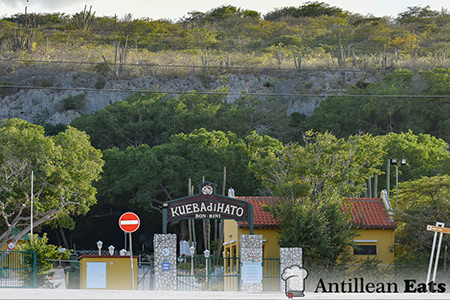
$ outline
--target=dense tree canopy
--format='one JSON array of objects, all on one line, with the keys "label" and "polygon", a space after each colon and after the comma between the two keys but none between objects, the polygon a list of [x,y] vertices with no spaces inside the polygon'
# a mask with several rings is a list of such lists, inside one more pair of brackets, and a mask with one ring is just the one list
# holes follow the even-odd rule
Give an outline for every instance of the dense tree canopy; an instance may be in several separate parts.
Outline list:
[{"label": "dense tree canopy", "polygon": [[[426,230],[427,225],[433,225],[438,222],[450,223],[449,213],[450,209],[450,177],[447,175],[438,175],[440,176],[426,177],[412,181],[401,183],[399,189],[399,204],[401,209],[398,215],[399,225],[396,237],[395,258],[398,263],[419,264],[426,264],[429,259],[429,255],[431,251],[433,237],[433,233]],[[443,245],[449,245],[449,241],[448,237],[444,235]]]},{"label": "dense tree canopy", "polygon": [[[444,69],[433,69],[435,70],[416,73],[405,70],[396,71],[384,77],[381,82],[371,84],[361,88],[355,86],[347,90],[348,96],[334,97],[329,97],[321,103],[312,116],[308,118],[300,125],[307,129],[312,129],[320,131],[330,131],[340,137],[345,137],[362,131],[376,135],[382,135],[391,132],[401,133],[410,130],[417,134],[426,133],[450,142],[450,129],[448,116],[450,115],[450,70]],[[432,97],[419,97],[426,94]]]},{"label": "dense tree canopy", "polygon": [[227,167],[227,186],[235,188],[237,195],[251,195],[256,193],[259,185],[247,167],[249,158],[245,141],[234,134],[217,131],[208,132],[204,129],[198,129],[189,134],[180,133],[171,137],[168,143],[152,147],[145,145],[137,147],[129,147],[124,150],[120,150],[116,148],[104,151],[106,164],[104,168],[105,172],[102,179],[99,183],[99,197],[119,206],[128,205],[146,210],[160,209],[163,202],[188,195],[187,181],[190,177],[193,183],[201,183],[203,176],[206,180],[220,184],[223,180],[223,168]]},{"label": "dense tree canopy", "polygon": [[271,134],[277,137],[283,137],[282,127],[288,121],[285,112],[285,105],[280,101],[259,99],[252,97],[241,97],[231,104],[223,101],[227,90],[223,90],[224,95],[210,94],[185,94],[177,96],[171,96],[164,94],[137,94],[124,101],[112,104],[90,115],[85,115],[74,120],[71,125],[86,132],[91,136],[92,144],[101,149],[116,147],[123,150],[128,146],[138,146],[144,144],[151,146],[167,143],[172,135],[183,132],[187,134],[196,129],[204,128],[211,131],[213,130],[230,131],[241,137],[245,136],[255,129],[262,133]]},{"label": "dense tree canopy", "polygon": [[272,195],[280,199],[267,208],[279,222],[280,230],[279,241],[281,246],[290,247],[302,247],[305,255],[310,264],[316,264],[328,267],[337,266],[339,257],[341,263],[347,263],[349,259],[348,250],[357,232],[352,230],[352,220],[342,201],[345,196],[354,196],[361,190],[367,176],[379,173],[377,168],[384,152],[378,140],[368,135],[350,137],[346,140],[337,138],[329,133],[319,133],[307,132],[304,137],[304,146],[293,144],[285,146],[273,144],[252,153],[251,167],[257,176],[270,191]]},{"label": "dense tree canopy", "polygon": [[[15,242],[30,231],[31,189],[31,172],[34,171],[34,210],[33,215],[35,228],[51,220],[74,214],[85,214],[96,201],[96,190],[91,184],[99,179],[103,164],[101,152],[91,146],[88,136],[83,132],[71,127],[53,137],[45,137],[43,128],[18,119],[8,119],[0,121],[0,225],[2,229],[0,237],[0,249],[9,239]],[[15,228],[21,232],[13,236],[11,231]]]}]

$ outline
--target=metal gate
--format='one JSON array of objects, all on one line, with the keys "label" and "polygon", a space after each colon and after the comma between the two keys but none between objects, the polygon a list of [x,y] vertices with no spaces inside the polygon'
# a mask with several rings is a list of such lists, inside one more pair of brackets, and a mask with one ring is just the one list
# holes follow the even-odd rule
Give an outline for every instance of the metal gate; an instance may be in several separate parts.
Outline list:
[{"label": "metal gate", "polygon": [[178,258],[177,269],[177,289],[180,291],[199,291],[203,290],[210,291],[238,291],[239,289],[240,274],[239,269],[239,257],[212,257],[206,258],[202,256],[191,257],[185,256]]},{"label": "metal gate", "polygon": [[0,288],[37,288],[37,255],[35,251],[0,251]]},{"label": "metal gate", "polygon": [[280,291],[280,259],[278,258],[264,258],[263,261],[263,290],[266,291]]},{"label": "metal gate", "polygon": [[153,290],[154,288],[154,268],[153,261],[148,261],[150,262],[139,262],[138,273],[138,289],[141,290]]}]

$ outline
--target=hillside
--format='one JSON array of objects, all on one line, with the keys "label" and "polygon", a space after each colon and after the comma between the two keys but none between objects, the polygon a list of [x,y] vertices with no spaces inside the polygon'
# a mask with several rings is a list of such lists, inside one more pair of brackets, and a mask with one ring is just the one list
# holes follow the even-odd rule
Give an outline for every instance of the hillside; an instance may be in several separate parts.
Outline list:
[{"label": "hillside", "polygon": [[174,95],[195,90],[200,93],[221,93],[224,87],[229,95],[224,99],[229,102],[248,94],[254,95],[262,99],[277,99],[281,105],[286,106],[286,113],[298,112],[307,115],[311,115],[315,109],[328,95],[345,90],[348,85],[355,84],[360,80],[371,81],[376,79],[372,76],[368,77],[367,73],[348,71],[295,71],[279,73],[269,72],[258,74],[230,74],[216,75],[212,74],[207,77],[200,75],[193,75],[177,77],[151,76],[145,76],[126,79],[109,78],[101,74],[82,72],[71,72],[57,73],[45,72],[41,71],[34,74],[20,72],[10,76],[1,76],[0,80],[10,86],[25,86],[31,88],[13,88],[3,87],[0,91],[0,119],[7,118],[20,118],[36,124],[69,124],[72,120],[81,115],[92,113],[103,108],[107,105],[124,100],[131,95],[139,91],[158,91]]},{"label": "hillside", "polygon": [[115,102],[123,100],[136,91],[159,91],[173,94],[191,91],[210,92],[224,87],[229,89],[228,101],[238,98],[242,94],[251,94],[264,99],[277,98],[287,106],[287,115],[295,111],[309,116],[327,95],[345,91],[350,84],[376,82],[386,74],[397,69],[425,70],[449,66],[450,15],[447,10],[433,11],[426,7],[409,7],[395,18],[358,15],[321,2],[308,2],[300,7],[282,7],[262,16],[259,12],[230,6],[222,6],[207,12],[189,12],[186,17],[177,21],[142,19],[135,19],[130,15],[125,16],[97,17],[94,9],[86,7],[77,14],[67,15],[63,13],[45,14],[24,13],[0,19],[0,67],[0,118],[19,117],[38,124],[67,124],[80,115],[91,113]]},{"label": "hillside", "polygon": [[207,12],[189,11],[186,17],[177,21],[142,19],[134,19],[131,15],[103,17],[95,17],[95,8],[85,8],[74,16],[62,13],[46,14],[19,14],[0,20],[0,40],[3,71],[13,71],[12,61],[29,64],[34,62],[65,61],[57,67],[66,67],[72,63],[82,68],[87,63],[104,64],[104,58],[115,71],[118,64],[150,64],[154,66],[182,66],[189,69],[192,65],[203,67],[221,67],[227,69],[247,67],[302,69],[320,68],[389,69],[401,68],[422,69],[448,65],[450,33],[450,13],[445,9],[434,11],[427,7],[409,7],[396,18],[387,17],[361,16],[321,2],[308,2],[300,7],[282,7],[262,16],[259,12],[230,6],[222,6]]}]

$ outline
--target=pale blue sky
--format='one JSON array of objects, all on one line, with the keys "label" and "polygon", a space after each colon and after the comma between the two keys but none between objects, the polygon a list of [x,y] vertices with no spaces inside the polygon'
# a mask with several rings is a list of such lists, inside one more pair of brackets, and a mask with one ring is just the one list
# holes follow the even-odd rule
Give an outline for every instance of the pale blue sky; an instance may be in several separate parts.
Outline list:
[{"label": "pale blue sky", "polygon": [[[72,14],[82,10],[85,4],[91,5],[97,16],[112,16],[115,14],[121,17],[128,13],[132,13],[135,18],[146,17],[157,19],[163,18],[176,20],[184,16],[189,12],[195,10],[204,12],[219,6],[228,4],[247,9],[250,9],[265,13],[274,9],[287,6],[297,6],[301,5],[307,1],[279,0],[27,0],[0,0],[0,16],[9,15],[24,12],[25,5],[28,6],[28,12],[63,12],[68,14]],[[376,16],[396,16],[401,12],[405,11],[407,7],[414,6],[422,6],[430,5],[431,9],[440,11],[442,7],[450,10],[450,0],[424,0],[420,1],[412,0],[329,0],[327,1],[321,1],[344,9],[355,13],[359,13],[363,15],[372,14]]]}]

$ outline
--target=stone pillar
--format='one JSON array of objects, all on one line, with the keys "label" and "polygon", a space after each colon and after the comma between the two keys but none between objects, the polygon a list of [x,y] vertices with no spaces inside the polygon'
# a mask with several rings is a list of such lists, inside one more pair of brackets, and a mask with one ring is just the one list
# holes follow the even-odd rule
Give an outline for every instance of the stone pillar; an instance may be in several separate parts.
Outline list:
[{"label": "stone pillar", "polygon": [[[297,265],[302,268],[302,248],[294,247],[291,248],[280,248],[280,275],[282,274],[284,269],[293,265]],[[286,281],[285,281],[280,278],[280,290],[281,292],[285,292],[285,287]]]},{"label": "stone pillar", "polygon": [[241,269],[240,290],[246,292],[262,292],[263,288],[262,278],[263,246],[262,235],[241,235],[240,242],[240,257]]},{"label": "stone pillar", "polygon": [[176,234],[154,234],[154,273],[155,283],[154,281],[155,290],[164,290],[173,291],[177,290],[177,238]]}]

